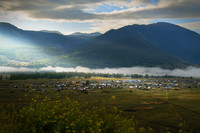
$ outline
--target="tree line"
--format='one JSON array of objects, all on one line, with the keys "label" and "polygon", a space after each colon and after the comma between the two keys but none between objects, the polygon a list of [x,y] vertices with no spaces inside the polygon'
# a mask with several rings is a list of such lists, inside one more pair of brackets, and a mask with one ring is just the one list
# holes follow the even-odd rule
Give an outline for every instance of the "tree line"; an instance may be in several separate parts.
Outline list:
[{"label": "tree line", "polygon": [[62,72],[58,73],[54,72],[47,72],[41,73],[37,72],[39,73],[16,73],[4,74],[0,74],[0,80],[9,80],[7,79],[13,80],[17,80],[34,79],[44,78],[51,79],[57,79],[70,78],[74,78],[76,77],[81,78],[85,78],[87,79],[93,77],[97,77],[114,78],[131,77],[132,79],[145,78],[180,78],[185,79],[183,78],[188,78],[192,79],[192,77],[187,77],[173,76],[169,75],[159,76],[155,76],[146,74],[144,75],[135,74],[127,75],[121,74],[117,74],[99,73],[92,73],[74,72]]},{"label": "tree line", "polygon": [[116,78],[120,78],[126,76],[122,74],[111,74],[95,73],[91,73],[75,72],[64,72],[60,73],[52,72],[46,72],[44,73],[14,73],[10,74],[10,80],[15,80],[32,79],[37,79],[42,78],[55,79],[70,78],[74,78],[76,77],[81,78],[85,78],[98,77]]}]

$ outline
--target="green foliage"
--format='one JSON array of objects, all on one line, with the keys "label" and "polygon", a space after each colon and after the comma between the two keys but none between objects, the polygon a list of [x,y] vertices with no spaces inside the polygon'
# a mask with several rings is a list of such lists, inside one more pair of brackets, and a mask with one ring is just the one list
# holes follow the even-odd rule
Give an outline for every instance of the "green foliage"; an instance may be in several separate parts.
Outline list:
[{"label": "green foliage", "polygon": [[77,101],[72,101],[67,97],[63,99],[59,97],[53,100],[46,97],[42,99],[40,95],[37,95],[32,101],[29,105],[19,108],[18,109],[15,105],[11,105],[3,109],[0,114],[0,129],[2,133],[22,133],[20,132],[27,133],[42,133],[46,132],[51,133],[65,133],[69,132],[86,133],[96,133],[100,132],[105,133],[123,133],[139,133],[152,132],[152,129],[137,128],[137,125],[132,118],[130,119],[124,119],[120,116],[120,112],[116,107],[108,111],[103,107],[98,107],[88,108],[87,104],[80,105]]},{"label": "green foliage", "polygon": [[143,78],[143,76],[142,75],[134,74],[130,76],[132,77],[130,78]]}]

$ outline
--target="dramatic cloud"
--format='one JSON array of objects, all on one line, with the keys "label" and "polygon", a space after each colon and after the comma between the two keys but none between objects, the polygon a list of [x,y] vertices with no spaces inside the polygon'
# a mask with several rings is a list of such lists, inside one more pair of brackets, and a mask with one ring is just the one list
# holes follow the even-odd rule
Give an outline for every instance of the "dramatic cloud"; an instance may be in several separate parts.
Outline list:
[{"label": "dramatic cloud", "polygon": [[[101,5],[105,3],[111,3],[115,1],[109,0],[72,0],[74,1],[68,0],[60,0],[56,1],[52,0],[37,0],[33,1],[21,0],[10,0],[4,1],[6,0],[0,0],[0,4],[1,10],[6,11],[18,11],[26,14],[30,17],[38,19],[53,19],[58,20],[56,19],[67,20],[83,20],[98,19],[102,19],[102,17],[103,16],[85,12],[84,9],[90,8],[93,6]],[[147,3],[148,0],[141,0],[141,2],[137,2],[137,4],[142,4]],[[117,4],[124,3],[123,0],[115,2]]]},{"label": "dramatic cloud", "polygon": [[[175,19],[179,18],[184,19],[192,19],[200,18],[200,0],[36,0],[32,1],[28,0],[0,0],[0,15],[1,21],[9,22],[24,27],[30,27],[33,25],[35,29],[42,29],[42,27],[48,27],[48,25],[45,24],[38,27],[34,22],[39,21],[45,21],[58,23],[91,23],[90,28],[86,28],[88,29],[83,32],[105,32],[110,29],[114,29],[119,28],[126,25],[135,24],[146,24],[150,23],[153,19]],[[199,24],[193,24],[181,24],[181,26],[192,29],[195,29],[189,27],[194,26],[196,31],[200,30]],[[50,29],[57,30],[54,25],[53,27],[49,25]],[[66,31],[61,32],[67,33],[69,32],[67,28]],[[32,21],[31,24],[27,21]],[[28,28],[29,31],[32,28]],[[179,24],[178,22],[174,24]],[[15,21],[18,20],[18,23]],[[26,25],[30,24],[29,26]]]},{"label": "dramatic cloud", "polygon": [[[200,13],[200,1],[194,0],[171,0],[167,1],[161,0],[155,4],[151,4],[149,0],[136,0],[128,1],[120,0],[116,1],[112,0],[71,0],[60,0],[56,1],[52,0],[36,0],[32,1],[24,0],[0,0],[0,6],[1,10],[6,11],[19,11],[26,14],[30,17],[38,19],[43,19],[64,20],[68,21],[73,20],[109,20],[124,19],[128,19],[159,18],[199,18],[200,16],[199,11]],[[99,13],[85,12],[92,9],[95,10],[94,8],[104,4],[108,4],[118,6],[125,6],[128,8],[120,11],[115,10],[111,12]]]},{"label": "dramatic cloud", "polygon": [[39,69],[33,69],[22,67],[18,68],[10,67],[0,67],[0,73],[5,72],[48,72],[76,72],[95,73],[108,73],[113,74],[111,73],[128,74],[135,74],[146,75],[144,74],[159,76],[168,75],[186,77],[200,77],[200,68],[193,67],[189,67],[185,69],[175,69],[173,70],[163,69],[155,67],[150,68],[148,67],[139,67],[121,68],[114,68],[96,69],[92,69],[84,67],[78,66],[75,68],[68,68],[58,67],[54,67],[48,66],[50,67],[47,67]]},{"label": "dramatic cloud", "polygon": [[199,18],[200,16],[199,11],[200,13],[200,7],[199,9],[200,3],[200,1],[192,0],[191,1],[179,0],[175,1],[175,0],[173,1],[169,1],[165,2],[161,1],[156,5],[148,4],[148,5],[136,8],[137,7],[130,8],[126,10],[122,11],[107,13],[101,13],[101,15],[105,15],[105,19],[140,19],[147,18],[145,19],[166,18]]}]

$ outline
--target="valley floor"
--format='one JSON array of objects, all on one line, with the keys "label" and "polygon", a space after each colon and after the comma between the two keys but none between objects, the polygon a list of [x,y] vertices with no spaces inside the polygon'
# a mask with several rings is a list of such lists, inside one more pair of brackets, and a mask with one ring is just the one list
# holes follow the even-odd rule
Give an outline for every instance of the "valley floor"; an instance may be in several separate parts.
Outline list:
[{"label": "valley floor", "polygon": [[[135,86],[140,83],[121,83],[121,86],[117,86],[117,83],[126,79],[95,78],[87,79],[80,79],[77,78],[73,79],[43,79],[15,80],[4,80],[0,81],[0,105],[2,106],[1,111],[9,104],[14,103],[17,107],[21,108],[27,105],[31,102],[31,99],[38,95],[44,98],[45,96],[49,98],[54,99],[58,96],[62,99],[64,97],[69,97],[73,101],[78,101],[80,105],[85,105],[86,103],[88,108],[97,107],[105,107],[109,110],[110,109],[115,108],[120,112],[120,116],[127,119],[133,116],[135,121],[137,121],[139,126],[146,128],[151,127],[154,132],[160,133],[169,131],[173,133],[178,132],[185,132],[198,133],[200,129],[200,87],[198,83],[192,81],[196,80],[194,79],[188,80],[187,84],[179,83],[179,88],[173,88],[169,89],[158,87],[153,87],[153,86],[145,88],[144,87],[139,89],[129,86]],[[111,87],[109,86],[92,88],[92,84],[114,84],[115,82],[115,87]],[[144,78],[140,80],[144,81],[139,84],[146,85],[150,85],[154,80],[150,81],[150,78],[146,82]],[[169,80],[167,79],[158,79],[164,82]],[[111,83],[102,83],[106,81],[113,82]],[[196,83],[195,85],[192,83]],[[88,86],[88,88],[84,87]]]}]

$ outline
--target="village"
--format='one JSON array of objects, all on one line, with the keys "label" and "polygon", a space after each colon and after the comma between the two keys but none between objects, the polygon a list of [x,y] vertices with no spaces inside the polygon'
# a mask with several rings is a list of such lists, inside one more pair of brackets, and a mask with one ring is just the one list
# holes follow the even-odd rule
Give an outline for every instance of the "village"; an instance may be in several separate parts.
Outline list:
[{"label": "village", "polygon": [[[57,79],[59,80],[36,81],[30,81],[29,83],[21,84],[17,84],[12,87],[16,89],[18,88],[26,92],[31,91],[40,91],[44,92],[52,90],[55,91],[60,92],[64,90],[74,90],[81,91],[87,93],[88,93],[92,90],[114,89],[128,89],[131,91],[135,89],[146,90],[177,90],[189,88],[196,88],[200,87],[200,80],[194,79],[184,79],[186,80],[180,79],[182,80],[177,79],[171,80],[173,79],[137,79],[111,80],[103,80],[99,81],[93,80],[74,80],[70,81],[66,80],[61,80]],[[12,91],[11,89],[11,93],[14,93],[13,89]]]}]

